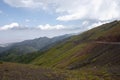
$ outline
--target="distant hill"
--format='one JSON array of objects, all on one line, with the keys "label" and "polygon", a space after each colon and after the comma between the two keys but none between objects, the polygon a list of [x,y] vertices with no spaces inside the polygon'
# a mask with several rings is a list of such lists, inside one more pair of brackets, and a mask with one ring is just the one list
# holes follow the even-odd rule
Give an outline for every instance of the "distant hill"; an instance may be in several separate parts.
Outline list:
[{"label": "distant hill", "polygon": [[25,59],[26,56],[28,59],[28,56],[31,57],[29,56],[34,57],[36,56],[31,53],[39,51],[41,52],[46,50],[53,46],[59,42],[68,38],[72,35],[71,34],[67,34],[65,35],[59,36],[51,38],[45,37],[41,37],[36,39],[30,40],[26,40],[22,42],[11,44],[13,45],[9,45],[5,47],[4,45],[4,47],[0,47],[0,60],[7,61],[17,62],[21,62],[22,61],[21,59],[22,55]]},{"label": "distant hill", "polygon": [[0,47],[0,53],[4,51],[4,48],[2,47]]}]

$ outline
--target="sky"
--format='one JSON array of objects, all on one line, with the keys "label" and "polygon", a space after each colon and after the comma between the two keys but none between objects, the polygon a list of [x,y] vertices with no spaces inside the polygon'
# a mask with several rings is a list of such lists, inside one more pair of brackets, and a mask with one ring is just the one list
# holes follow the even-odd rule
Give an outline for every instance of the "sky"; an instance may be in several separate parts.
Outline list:
[{"label": "sky", "polygon": [[45,36],[50,37],[52,37],[65,34],[75,33],[79,33],[95,27],[115,20],[120,20],[120,0],[0,0],[0,44],[16,42],[22,41],[24,40],[37,38]]}]

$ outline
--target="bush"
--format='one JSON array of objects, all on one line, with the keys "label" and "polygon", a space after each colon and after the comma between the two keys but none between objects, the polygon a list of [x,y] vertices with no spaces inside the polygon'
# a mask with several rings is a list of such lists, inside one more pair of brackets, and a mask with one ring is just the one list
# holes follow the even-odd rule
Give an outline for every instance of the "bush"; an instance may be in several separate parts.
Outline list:
[{"label": "bush", "polygon": [[1,64],[4,62],[0,61],[0,65]]}]

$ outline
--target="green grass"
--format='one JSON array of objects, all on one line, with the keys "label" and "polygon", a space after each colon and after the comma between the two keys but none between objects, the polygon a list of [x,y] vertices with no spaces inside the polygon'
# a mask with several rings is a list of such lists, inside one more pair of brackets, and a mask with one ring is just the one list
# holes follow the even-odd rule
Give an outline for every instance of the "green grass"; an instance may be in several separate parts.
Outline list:
[{"label": "green grass", "polygon": [[[81,49],[85,48],[83,47],[87,45],[86,44],[82,44],[74,47],[75,46],[71,43],[67,43],[66,45],[65,43],[63,47],[58,46],[54,48],[51,49],[43,55],[42,55],[36,59],[31,63],[35,64],[39,64],[37,65],[41,64],[42,66],[46,65],[44,66],[54,67],[54,66],[58,64],[56,63],[58,63],[63,60],[64,60],[70,56],[72,56],[74,52],[75,53],[76,53],[80,51],[80,49]],[[71,46],[72,45],[74,46]]]}]

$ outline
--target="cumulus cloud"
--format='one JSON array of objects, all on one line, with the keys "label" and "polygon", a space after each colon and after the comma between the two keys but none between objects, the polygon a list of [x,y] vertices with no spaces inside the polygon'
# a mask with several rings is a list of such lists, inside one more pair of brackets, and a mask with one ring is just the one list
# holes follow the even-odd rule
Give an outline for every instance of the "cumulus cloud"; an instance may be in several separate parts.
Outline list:
[{"label": "cumulus cloud", "polygon": [[13,23],[6,25],[0,27],[0,31],[5,30],[14,30],[12,29],[17,30],[37,30],[35,29],[40,30],[61,30],[66,29],[66,26],[62,25],[53,25],[47,24],[43,25],[39,25],[36,27],[22,26],[18,23],[14,22]]},{"label": "cumulus cloud", "polygon": [[77,20],[81,18],[86,14],[83,13],[75,13],[71,14],[60,16],[57,18],[57,20],[64,21]]},{"label": "cumulus cloud", "polygon": [[109,20],[116,19],[120,18],[120,9],[119,11],[120,5],[119,6],[120,2],[120,1],[116,0],[90,0],[92,1],[88,0],[77,0],[74,2],[69,3],[69,6],[68,4],[66,8],[65,6],[59,7],[59,12],[60,10],[62,11],[66,11],[67,13],[67,14],[59,16],[57,19],[57,20],[64,21],[76,20],[83,19],[91,19],[103,21]]},{"label": "cumulus cloud", "polygon": [[3,1],[11,6],[16,7],[36,8],[37,8],[45,10],[47,9],[54,10],[54,12],[59,13],[57,14],[61,13],[56,19],[56,20],[63,21],[79,20],[86,19],[91,19],[103,21],[111,20],[115,19],[119,19],[120,17],[120,0],[74,0],[76,1],[70,0],[5,0]]},{"label": "cumulus cloud", "polygon": [[15,22],[12,23],[7,25],[5,25],[1,27],[0,26],[0,30],[7,30],[17,28],[19,27],[19,24]]},{"label": "cumulus cloud", "polygon": [[109,23],[109,21],[104,21],[106,22],[101,22],[93,23],[92,25],[88,26],[88,29],[93,29],[91,28],[97,27],[104,24]]},{"label": "cumulus cloud", "polygon": [[47,24],[45,25],[40,25],[36,28],[38,28],[42,30],[56,30],[65,29],[65,26],[61,25],[56,25],[52,26],[52,25]]},{"label": "cumulus cloud", "polygon": [[82,25],[88,25],[89,23],[89,21],[83,21]]}]

